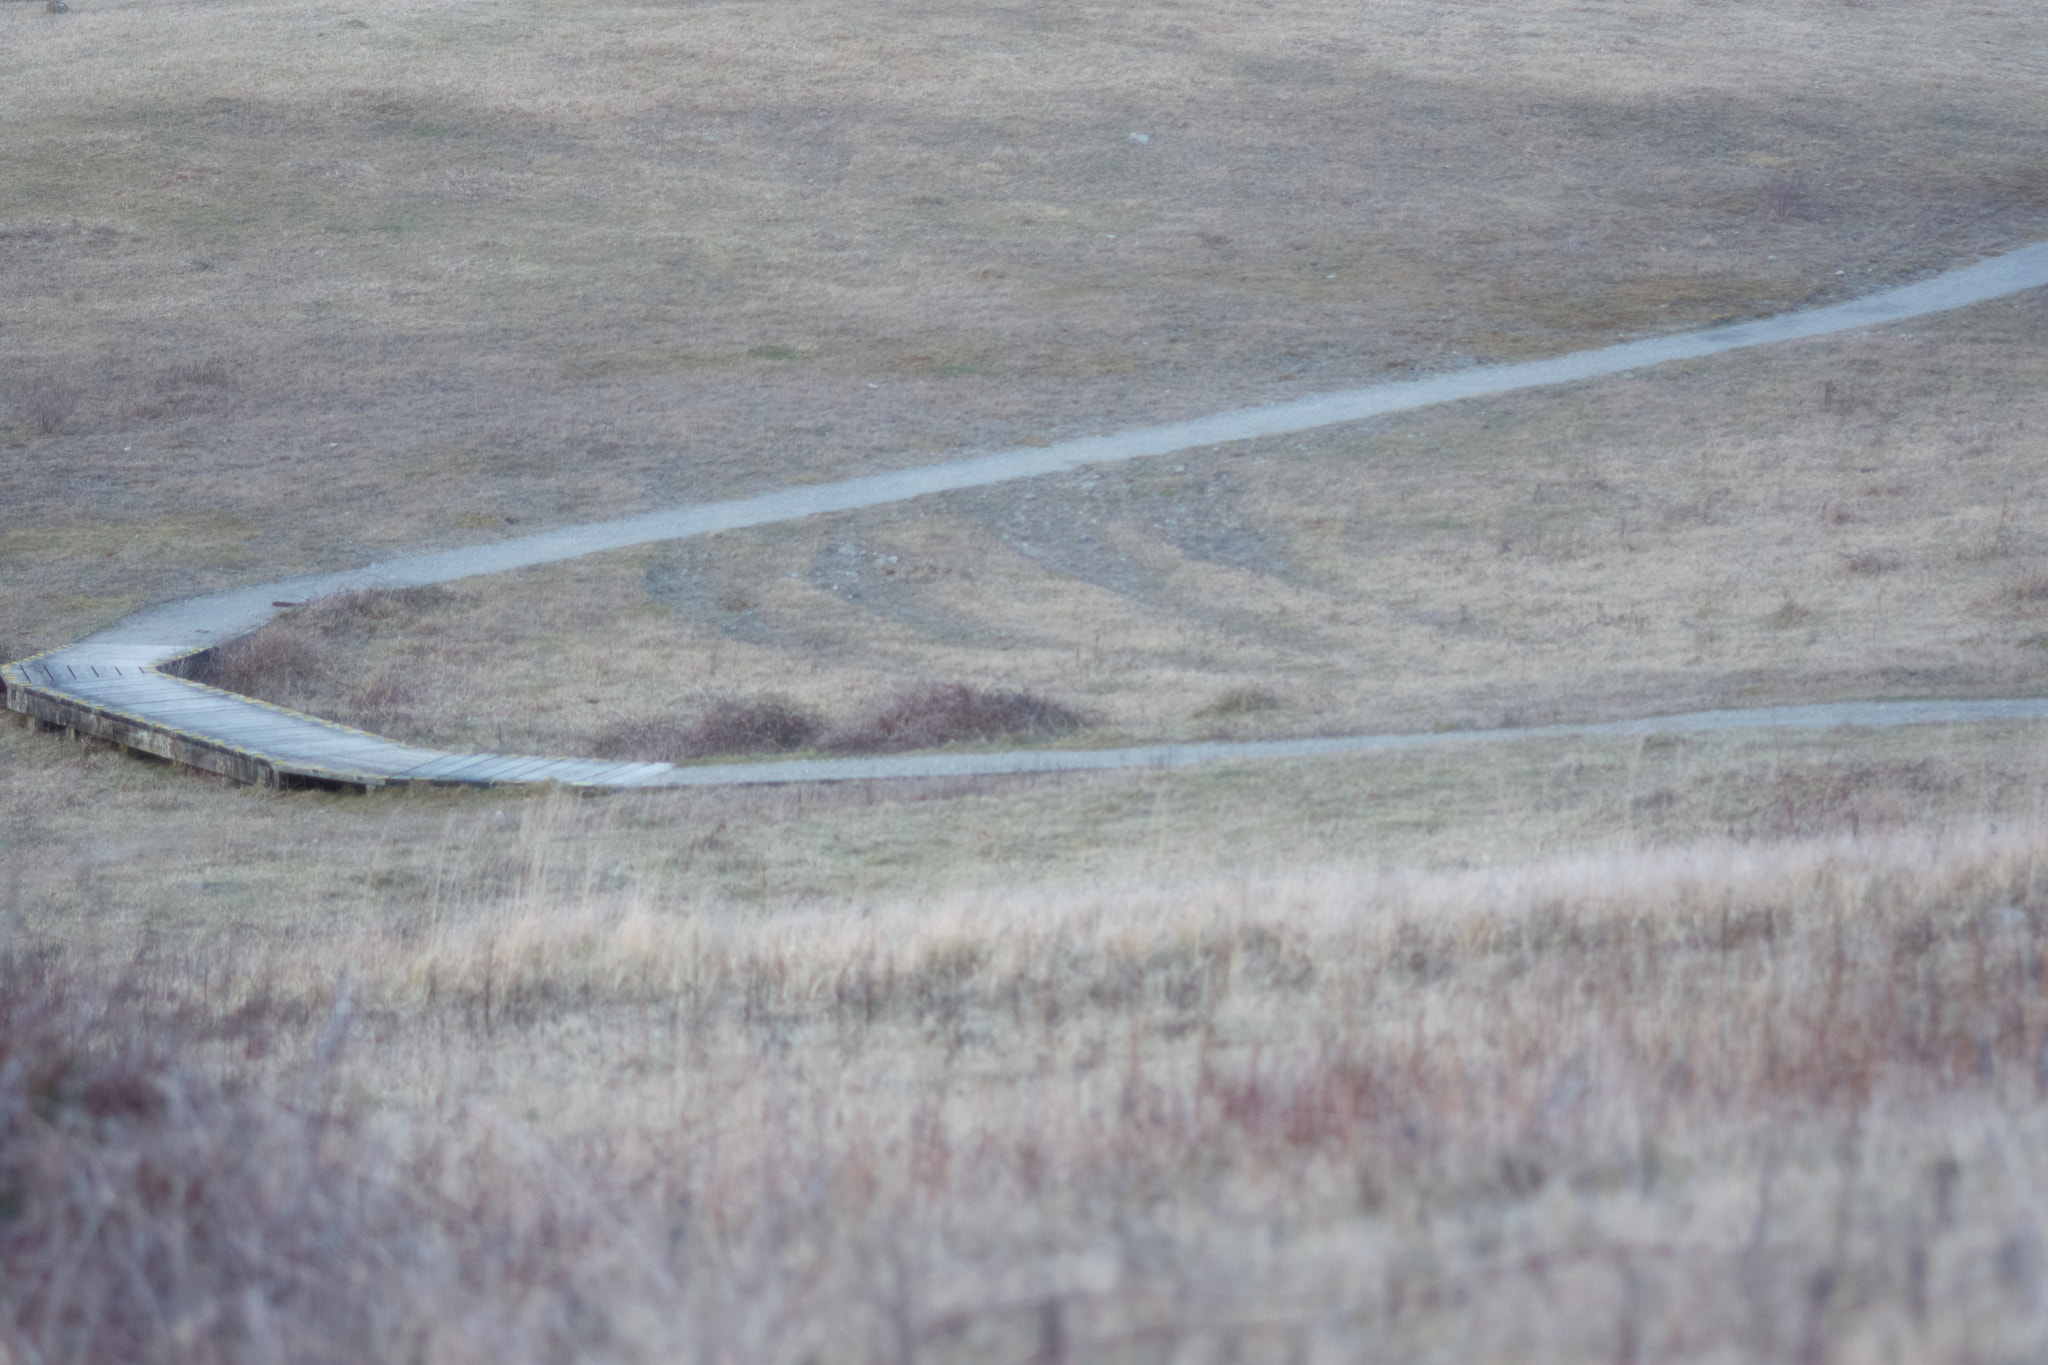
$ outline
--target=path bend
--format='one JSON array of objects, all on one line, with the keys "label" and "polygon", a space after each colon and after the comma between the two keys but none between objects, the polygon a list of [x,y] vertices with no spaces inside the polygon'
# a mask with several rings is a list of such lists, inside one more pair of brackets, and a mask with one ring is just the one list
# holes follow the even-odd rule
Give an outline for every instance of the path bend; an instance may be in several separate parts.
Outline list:
[{"label": "path bend", "polygon": [[1096,770],[1363,752],[1537,736],[1673,733],[1731,729],[1955,723],[1989,719],[2048,719],[2048,700],[1870,703],[1718,711],[1605,723],[1488,731],[1156,746],[1111,750],[1044,750],[707,765],[625,764],[516,755],[455,754],[400,743],[190,681],[177,673],[195,654],[259,628],[290,603],[336,592],[442,583],[642,544],[780,522],[1258,437],[1288,434],[1469,398],[1571,382],[1750,347],[1904,321],[2048,285],[2048,241],[1863,298],[1755,321],[1509,365],[1480,367],[1086,438],[577,526],[472,547],[408,556],[337,573],[301,576],[156,606],[68,647],[0,667],[7,708],[47,725],[108,740],[245,781],[276,785],[481,785],[553,782],[589,788],[638,788]]}]

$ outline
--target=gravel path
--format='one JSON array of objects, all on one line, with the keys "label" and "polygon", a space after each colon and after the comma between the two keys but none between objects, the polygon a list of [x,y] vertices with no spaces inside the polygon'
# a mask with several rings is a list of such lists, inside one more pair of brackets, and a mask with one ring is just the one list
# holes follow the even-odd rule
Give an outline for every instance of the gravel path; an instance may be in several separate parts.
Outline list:
[{"label": "gravel path", "polygon": [[[292,578],[150,608],[72,647],[39,658],[45,681],[78,662],[149,670],[182,654],[250,632],[274,617],[285,603],[351,589],[440,583],[643,544],[887,504],[948,490],[976,487],[1241,440],[1292,433],[1469,398],[1576,381],[1780,341],[1836,333],[1938,313],[2048,284],[2048,243],[2040,243],[1916,283],[1845,303],[1691,334],[1651,339],[1520,364],[1483,367],[1036,447],[573,527],[478,546],[404,557],[345,572]],[[602,785],[688,785],[940,776],[1159,766],[1221,760],[1293,757],[1548,735],[1644,734],[1731,728],[1865,726],[2048,717],[2048,701],[2012,701],[1787,707],[1516,730],[1152,747],[1105,751],[1049,750],[666,768]],[[29,685],[19,666],[9,665],[8,705]],[[531,759],[524,781],[550,780],[547,763]],[[333,743],[330,727],[308,738]],[[404,772],[385,772],[383,778],[405,782]],[[276,753],[289,767],[288,743]]]}]

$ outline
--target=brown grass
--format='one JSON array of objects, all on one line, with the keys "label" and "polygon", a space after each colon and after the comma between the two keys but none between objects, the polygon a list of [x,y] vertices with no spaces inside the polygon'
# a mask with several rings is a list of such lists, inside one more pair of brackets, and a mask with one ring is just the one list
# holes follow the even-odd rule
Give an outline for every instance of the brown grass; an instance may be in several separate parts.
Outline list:
[{"label": "brown grass", "polygon": [[1074,710],[1030,693],[1012,690],[987,690],[960,683],[925,683],[908,687],[881,701],[867,716],[831,734],[826,747],[843,752],[892,752],[995,741],[1040,741],[1073,732],[1085,723]]},{"label": "brown grass", "polygon": [[781,697],[739,698],[725,697],[712,700],[695,720],[687,724],[655,720],[616,725],[599,733],[589,742],[592,753],[599,758],[676,762],[702,757],[756,753],[783,753],[811,746],[824,728],[818,715]]},{"label": "brown grass", "polygon": [[277,699],[282,703],[306,695],[316,685],[328,683],[338,670],[327,646],[315,636],[288,628],[261,631],[208,652],[184,671],[192,680],[248,695]]},{"label": "brown grass", "polygon": [[[1758,845],[1710,841],[1652,853],[1430,874],[1328,865],[1283,876],[746,912],[613,893],[481,895],[448,884],[419,918],[288,947],[261,930],[96,968],[111,940],[10,967],[1,1040],[10,1216],[0,1223],[0,1331],[17,1355],[205,1361],[259,1348],[278,1358],[884,1360],[1409,1359],[1422,1350],[1534,1360],[2030,1356],[2043,1340],[2043,1015],[2037,987],[2048,931],[2039,889],[2048,832],[2037,825]],[[588,819],[575,803],[532,808],[518,836],[532,858]]]},{"label": "brown grass", "polygon": [[381,800],[245,790],[14,730],[0,731],[0,859],[15,889],[6,1000],[34,1029],[45,1106],[13,1104],[8,1159],[35,1177],[33,1215],[0,1220],[0,1311],[16,1358],[72,1344],[67,1321],[184,1361],[264,1347],[281,1358],[503,1359],[601,1353],[620,1359],[929,1360],[1199,1356],[1409,1358],[1432,1342],[1456,1355],[1824,1358],[2026,1356],[2037,1342],[2039,1104],[2042,810],[2039,726],[1579,743],[1099,779],[643,796],[598,802],[486,792]]},{"label": "brown grass", "polygon": [[[0,1352],[13,1358],[541,1360],[2033,1359],[2043,1351],[2041,755],[2036,726],[1573,744],[1108,778],[564,800],[453,792],[374,800],[246,791],[19,730],[0,731],[0,899],[13,921],[0,997]],[[795,5],[535,11],[376,1],[350,10],[109,0],[60,21],[0,6],[0,268],[11,283],[0,361],[0,635],[38,650],[164,597],[464,540],[1760,312],[1862,290],[2039,235],[2041,99],[2019,7],[1729,5],[1244,7]],[[1915,328],[859,516],[614,557],[296,628],[347,663],[319,703],[377,708],[451,742],[529,748],[674,711],[676,683],[827,711],[923,676],[1073,699],[1111,736],[1451,724],[1701,702],[2023,689],[2039,678],[2039,311],[2021,299]],[[1197,716],[1232,692],[1285,696],[1284,709]]]},{"label": "brown grass", "polygon": [[440,1212],[421,1202],[426,1192],[365,1165],[375,1149],[328,1082],[350,1022],[345,997],[331,1014],[300,1087],[227,1087],[198,1058],[190,1023],[141,976],[81,974],[11,951],[0,957],[0,1342],[12,1358],[168,1362],[264,1358],[335,1362],[398,1358],[419,1334],[415,1324],[399,1326],[366,1290],[433,1255],[419,1238]]},{"label": "brown grass", "polygon": [[[391,549],[592,518],[1494,358],[1544,353],[1857,291],[2040,235],[2042,88],[2025,73],[2029,13],[2019,6],[1572,5],[1461,9],[1405,0],[1360,13],[1293,4],[1081,5],[1052,28],[1027,7],[800,0],[765,25],[752,4],[516,12],[373,0],[348,16],[249,5],[104,0],[57,23],[26,5],[0,6],[8,141],[0,153],[0,266],[11,281],[0,403],[62,391],[74,406],[54,429],[9,417],[0,630],[54,646],[140,602],[296,569],[356,565]],[[235,533],[196,541],[189,528],[228,509]]]},{"label": "brown grass", "polygon": [[[575,752],[596,729],[662,719],[677,681],[736,695],[779,692],[827,716],[921,676],[1052,697],[1095,718],[1088,742],[1468,727],[1858,697],[2033,694],[2043,686],[2039,580],[2048,581],[2048,485],[2040,432],[2048,431],[2048,340],[2038,307],[2001,302],[1900,334],[1852,337],[1389,419],[1372,427],[1272,440],[616,554],[471,584],[429,618],[365,635],[351,653],[363,669],[402,668],[420,685],[419,737],[482,747]],[[1284,695],[1286,706],[1219,718],[1207,710],[1230,692]]]},{"label": "brown grass", "polygon": [[441,588],[429,586],[400,590],[363,590],[331,595],[300,605],[264,629],[204,653],[180,671],[198,682],[300,709],[317,711],[343,723],[400,737],[416,735],[421,730],[415,713],[425,699],[418,673],[397,660],[365,668],[358,658],[376,631],[402,631],[437,612],[458,609],[461,600]]}]

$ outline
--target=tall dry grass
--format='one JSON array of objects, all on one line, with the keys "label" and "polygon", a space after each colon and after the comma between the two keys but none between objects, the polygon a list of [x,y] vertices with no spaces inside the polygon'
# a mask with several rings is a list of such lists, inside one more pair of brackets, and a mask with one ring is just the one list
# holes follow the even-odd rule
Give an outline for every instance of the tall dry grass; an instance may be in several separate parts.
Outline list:
[{"label": "tall dry grass", "polygon": [[726,1360],[2021,1359],[2043,1346],[2048,828],[2025,826],[1749,845],[1724,842],[1460,874],[1324,867],[1284,876],[764,912],[564,888],[549,866],[569,806],[528,808],[524,883],[481,897],[451,885],[411,923],[294,944],[252,934],[199,962],[167,949],[95,965],[87,951],[11,959],[6,1054],[10,1214],[0,1225],[7,1341],[20,1359],[78,1352],[85,1320],[143,1358],[674,1359]]}]

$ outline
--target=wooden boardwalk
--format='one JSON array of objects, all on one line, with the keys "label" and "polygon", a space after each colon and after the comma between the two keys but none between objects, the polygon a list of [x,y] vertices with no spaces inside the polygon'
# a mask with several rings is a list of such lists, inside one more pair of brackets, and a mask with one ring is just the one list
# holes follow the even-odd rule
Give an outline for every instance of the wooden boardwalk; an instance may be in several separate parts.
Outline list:
[{"label": "wooden boardwalk", "polygon": [[643,785],[672,771],[669,764],[615,763],[501,754],[459,754],[413,746],[178,677],[169,671],[189,661],[195,650],[147,645],[87,643],[0,667],[8,708],[48,727],[109,741],[241,781],[274,787],[311,786],[369,788],[407,785],[478,786],[556,782],[569,786],[611,789]]},{"label": "wooden boardwalk", "polygon": [[1531,736],[1660,733],[1754,727],[1960,723],[1990,719],[2048,719],[2048,702],[2037,700],[1868,704],[1775,708],[1471,735],[1380,735],[1260,743],[1160,746],[1114,751],[1047,750],[691,766],[446,752],[411,746],[190,681],[177,672],[205,649],[256,629],[291,600],[361,587],[438,583],[634,545],[885,504],[957,488],[979,487],[1076,468],[1315,428],[1400,411],[1918,317],[2048,285],[2048,242],[1850,302],[1684,335],[1658,337],[1541,360],[1471,369],[1117,433],[638,516],[388,562],[357,571],[288,580],[152,608],[80,644],[0,667],[7,708],[48,727],[103,739],[247,782],[276,786],[478,786],[549,783],[593,789],[975,775],[1169,766],[1231,758],[1268,759]]},{"label": "wooden boardwalk", "polygon": [[2,667],[8,707],[45,725],[108,740],[253,784],[342,788],[557,784],[576,789],[611,790],[946,778],[1172,768],[1225,761],[1272,761],[1547,738],[1592,739],[1764,729],[1818,729],[2048,720],[2048,698],[1827,704],[1701,712],[1630,720],[1481,731],[1340,736],[1285,740],[1158,745],[1098,750],[1049,749],[800,759],[711,764],[615,763],[521,755],[455,754],[415,747],[185,680],[163,671],[191,655],[191,650],[101,646],[72,648]]}]

